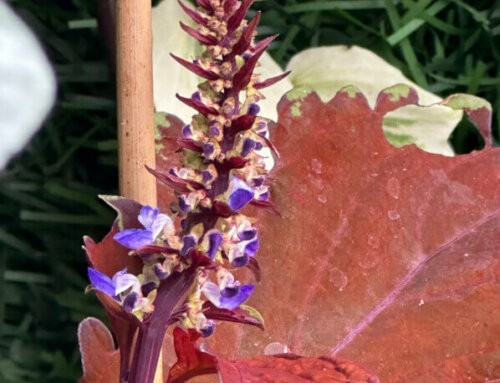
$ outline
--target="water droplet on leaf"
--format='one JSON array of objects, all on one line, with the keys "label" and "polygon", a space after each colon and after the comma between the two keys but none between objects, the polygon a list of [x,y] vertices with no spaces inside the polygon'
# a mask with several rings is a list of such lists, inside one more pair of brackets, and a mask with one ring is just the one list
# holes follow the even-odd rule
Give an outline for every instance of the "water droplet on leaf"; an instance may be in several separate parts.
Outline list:
[{"label": "water droplet on leaf", "polygon": [[317,174],[321,174],[322,172],[322,164],[318,159],[314,158],[311,161],[311,168],[313,172]]},{"label": "water droplet on leaf", "polygon": [[401,217],[400,216],[398,212],[394,210],[390,210],[389,212],[388,210],[388,215],[389,219],[393,220],[397,220]]},{"label": "water droplet on leaf", "polygon": [[333,284],[334,287],[339,289],[341,292],[346,285],[348,280],[347,277],[339,268],[335,267],[330,271],[329,281]]},{"label": "water droplet on leaf", "polygon": [[386,190],[387,192],[392,198],[397,199],[399,198],[400,190],[400,185],[399,180],[394,177],[391,177],[388,181],[386,186]]},{"label": "water droplet on leaf", "polygon": [[375,249],[379,247],[379,240],[376,236],[372,235],[369,235],[368,238],[368,245],[373,248]]},{"label": "water droplet on leaf", "polygon": [[327,202],[327,197],[323,194],[319,194],[317,198],[319,202],[320,202],[324,204]]},{"label": "water droplet on leaf", "polygon": [[290,353],[290,349],[288,348],[289,347],[278,342],[274,342],[267,345],[264,350],[264,355],[274,355],[279,354]]},{"label": "water droplet on leaf", "polygon": [[378,259],[376,257],[373,253],[366,253],[368,254],[363,254],[363,257],[358,263],[361,268],[367,270],[374,268],[377,264],[378,263]]}]

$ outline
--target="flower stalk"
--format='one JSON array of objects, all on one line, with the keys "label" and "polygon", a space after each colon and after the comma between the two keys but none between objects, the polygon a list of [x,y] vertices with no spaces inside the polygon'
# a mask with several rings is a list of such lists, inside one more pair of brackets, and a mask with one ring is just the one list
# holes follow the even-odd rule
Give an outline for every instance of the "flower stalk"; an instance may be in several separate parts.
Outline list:
[{"label": "flower stalk", "polygon": [[[258,233],[254,220],[241,212],[248,205],[273,209],[267,182],[267,164],[273,148],[268,139],[269,120],[260,117],[258,103],[263,97],[259,90],[280,80],[285,74],[263,81],[254,71],[261,56],[274,37],[254,43],[260,12],[248,23],[244,17],[253,0],[198,0],[198,9],[194,10],[181,3],[182,8],[199,25],[196,29],[180,23],[186,32],[206,47],[204,53],[190,62],[172,55],[179,63],[205,80],[190,97],[176,95],[179,99],[198,112],[182,130],[182,136],[176,141],[184,153],[183,165],[165,170],[146,167],[159,180],[172,188],[176,197],[168,214],[150,206],[142,206],[135,210],[134,226],[125,225],[112,235],[113,240],[128,251],[129,256],[140,261],[140,273],[122,269],[110,276],[93,267],[89,267],[89,278],[114,321],[128,329],[120,348],[122,356],[121,381],[132,383],[153,383],[164,335],[168,326],[173,324],[199,332],[205,338],[215,331],[216,319],[263,326],[253,312],[242,306],[255,289],[255,284],[243,284],[234,277],[233,271],[246,266],[254,272],[258,281],[258,264],[255,257],[259,247]],[[138,332],[136,343],[130,341],[131,328]]]}]

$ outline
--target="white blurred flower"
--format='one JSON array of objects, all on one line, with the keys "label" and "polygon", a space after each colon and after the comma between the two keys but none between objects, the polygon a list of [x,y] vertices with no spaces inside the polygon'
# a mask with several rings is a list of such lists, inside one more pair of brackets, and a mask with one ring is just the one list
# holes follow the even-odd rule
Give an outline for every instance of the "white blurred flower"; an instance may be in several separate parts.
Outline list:
[{"label": "white blurred flower", "polygon": [[54,103],[56,91],[56,82],[54,73],[49,62],[35,36],[25,24],[4,1],[0,0],[0,170],[4,168],[11,157],[23,148],[23,147],[40,127]]}]

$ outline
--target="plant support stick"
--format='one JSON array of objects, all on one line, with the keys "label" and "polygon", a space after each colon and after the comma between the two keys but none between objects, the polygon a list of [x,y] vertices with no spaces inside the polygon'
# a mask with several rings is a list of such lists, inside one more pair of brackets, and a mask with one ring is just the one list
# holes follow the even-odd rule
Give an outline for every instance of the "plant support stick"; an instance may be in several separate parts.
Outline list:
[{"label": "plant support stick", "polygon": [[154,113],[152,75],[152,47],[151,2],[146,0],[136,0],[132,1],[116,1],[117,77],[118,129],[119,157],[119,179],[121,195],[147,205],[156,205],[156,180],[145,170],[145,165],[155,168],[155,146],[153,117]]},{"label": "plant support stick", "polygon": [[[119,176],[120,194],[125,197],[136,200],[146,205],[156,206],[156,181],[146,169],[144,165],[155,168],[155,143],[153,118],[154,114],[152,64],[152,35],[151,2],[147,0],[136,0],[132,1],[116,1],[116,47],[117,103],[119,158]],[[161,363],[159,363],[155,376],[155,382],[163,382]]]}]

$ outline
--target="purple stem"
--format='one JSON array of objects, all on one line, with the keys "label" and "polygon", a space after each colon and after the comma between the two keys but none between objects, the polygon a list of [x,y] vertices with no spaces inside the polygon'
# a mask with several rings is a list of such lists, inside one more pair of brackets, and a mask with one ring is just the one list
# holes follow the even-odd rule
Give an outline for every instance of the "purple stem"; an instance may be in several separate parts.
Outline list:
[{"label": "purple stem", "polygon": [[155,310],[151,316],[145,320],[140,328],[131,368],[127,383],[153,383],[164,336],[167,329],[172,313],[193,283],[196,275],[196,268],[192,267],[181,273],[177,272],[173,274],[161,283],[155,301]]}]

